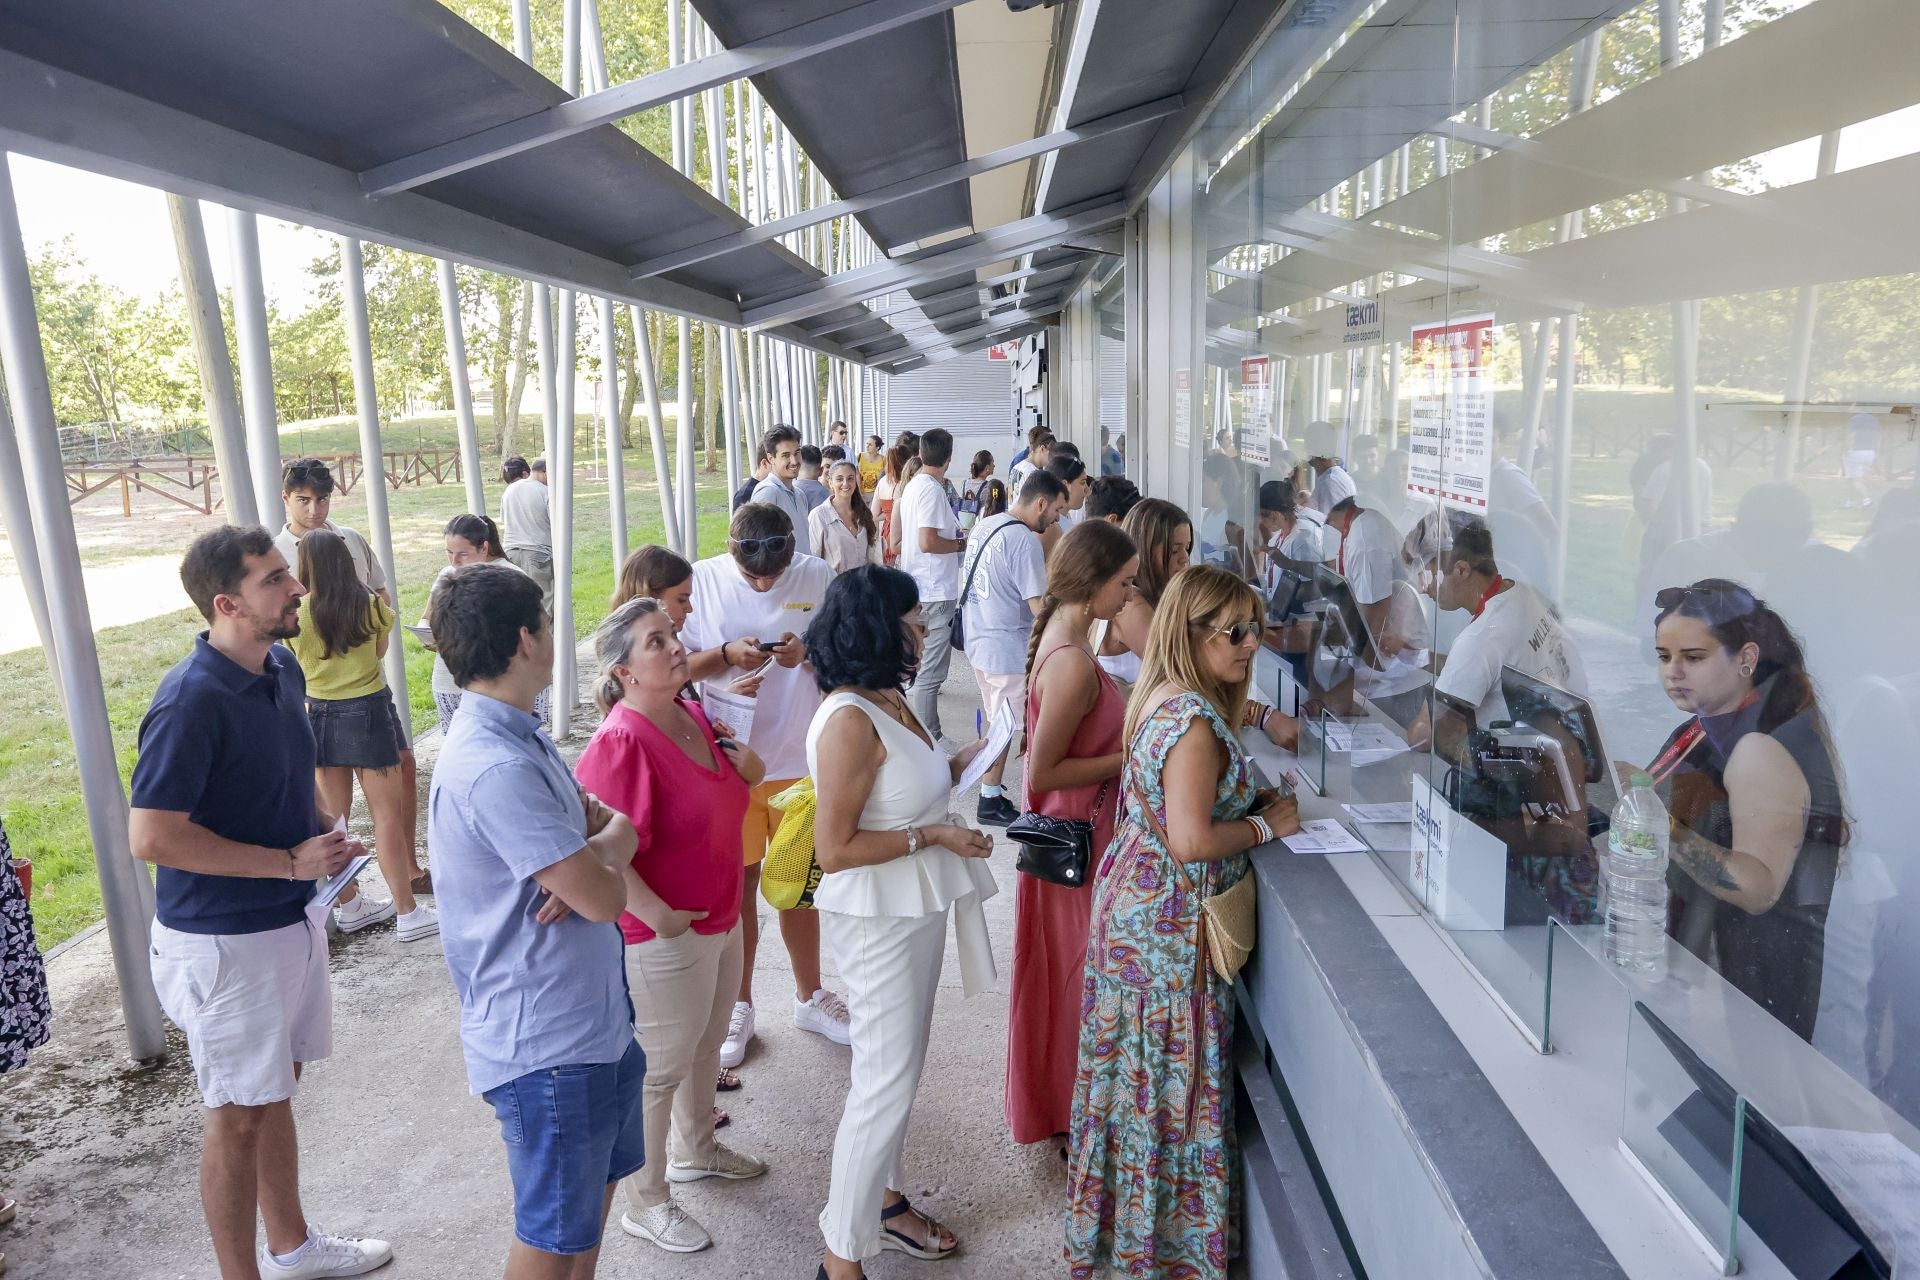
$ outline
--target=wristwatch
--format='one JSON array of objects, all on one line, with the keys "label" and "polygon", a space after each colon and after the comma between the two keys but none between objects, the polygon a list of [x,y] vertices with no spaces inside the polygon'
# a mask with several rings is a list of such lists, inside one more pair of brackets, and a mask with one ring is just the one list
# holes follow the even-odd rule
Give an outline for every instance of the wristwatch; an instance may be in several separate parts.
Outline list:
[{"label": "wristwatch", "polygon": [[908,845],[907,854],[911,856],[917,853],[920,846],[920,835],[918,827],[910,827],[906,830]]}]

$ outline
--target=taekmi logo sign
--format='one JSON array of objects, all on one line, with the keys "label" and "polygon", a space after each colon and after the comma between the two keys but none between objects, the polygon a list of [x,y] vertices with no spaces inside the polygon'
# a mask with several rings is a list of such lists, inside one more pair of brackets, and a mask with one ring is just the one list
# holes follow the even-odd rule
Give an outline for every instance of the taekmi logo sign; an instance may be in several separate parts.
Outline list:
[{"label": "taekmi logo sign", "polygon": [[1384,327],[1381,309],[1377,300],[1345,305],[1343,344],[1361,344],[1368,345],[1381,343],[1384,338]]}]

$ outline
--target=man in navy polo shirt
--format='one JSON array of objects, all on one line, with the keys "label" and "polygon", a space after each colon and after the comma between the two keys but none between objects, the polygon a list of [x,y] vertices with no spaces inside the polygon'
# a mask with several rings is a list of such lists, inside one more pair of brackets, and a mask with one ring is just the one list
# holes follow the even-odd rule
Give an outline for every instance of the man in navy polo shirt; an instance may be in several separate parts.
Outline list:
[{"label": "man in navy polo shirt", "polygon": [[[360,1275],[384,1265],[393,1256],[387,1242],[329,1235],[307,1221],[298,1194],[296,1134],[290,1104],[302,1064],[328,1056],[331,1042],[326,940],[319,921],[308,915],[317,879],[336,873],[365,849],[316,806],[314,783],[315,748],[305,708],[305,678],[291,654],[274,642],[298,634],[298,599],[305,594],[266,529],[225,527],[196,538],[180,566],[183,587],[209,623],[191,654],[163,678],[140,729],[129,826],[134,856],[159,866],[150,965],[163,1009],[185,1033],[204,1105],[200,1192],[222,1280]],[[256,1253],[255,1206],[266,1229],[265,1246]]]},{"label": "man in navy polo shirt", "polygon": [[644,1163],[641,1098],[646,1061],[634,1034],[618,918],[640,883],[631,865],[637,838],[629,820],[583,792],[531,712],[535,697],[551,683],[555,640],[536,581],[509,566],[480,564],[460,568],[442,580],[432,596],[430,621],[441,656],[463,693],[435,768],[429,796],[428,840],[436,875],[444,952],[461,1004],[461,1035],[471,1090],[491,1104],[500,1122],[514,1194],[515,1239],[506,1263],[507,1280],[590,1280],[615,1187]]}]

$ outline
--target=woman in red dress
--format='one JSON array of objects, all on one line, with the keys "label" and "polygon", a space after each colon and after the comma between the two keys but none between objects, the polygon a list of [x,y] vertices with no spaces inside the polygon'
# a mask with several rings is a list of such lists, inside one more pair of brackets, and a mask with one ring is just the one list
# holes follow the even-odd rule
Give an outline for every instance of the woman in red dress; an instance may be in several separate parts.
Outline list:
[{"label": "woman in red dress", "polygon": [[1091,872],[1082,886],[1066,887],[1023,874],[1018,876],[1005,1109],[1016,1142],[1029,1143],[1066,1135],[1073,1094],[1093,875],[1114,832],[1126,697],[1096,661],[1089,633],[1097,621],[1110,621],[1128,600],[1139,562],[1133,541],[1114,524],[1101,521],[1076,526],[1055,548],[1049,560],[1048,588],[1028,654],[1026,805],[1030,812],[1093,822]]}]

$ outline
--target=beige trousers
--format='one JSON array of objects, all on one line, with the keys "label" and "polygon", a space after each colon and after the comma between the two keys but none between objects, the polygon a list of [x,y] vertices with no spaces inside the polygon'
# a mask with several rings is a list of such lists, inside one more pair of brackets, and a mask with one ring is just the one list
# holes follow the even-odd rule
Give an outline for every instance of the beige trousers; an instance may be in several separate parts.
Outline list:
[{"label": "beige trousers", "polygon": [[668,1200],[667,1168],[669,1119],[674,1153],[683,1158],[711,1155],[715,1139],[712,1118],[721,1049],[741,978],[742,960],[741,930],[738,924],[724,935],[699,935],[690,930],[676,939],[656,939],[626,946],[625,956],[637,1038],[647,1058],[642,1100],[646,1164],[623,1182],[627,1204],[641,1211]]}]

